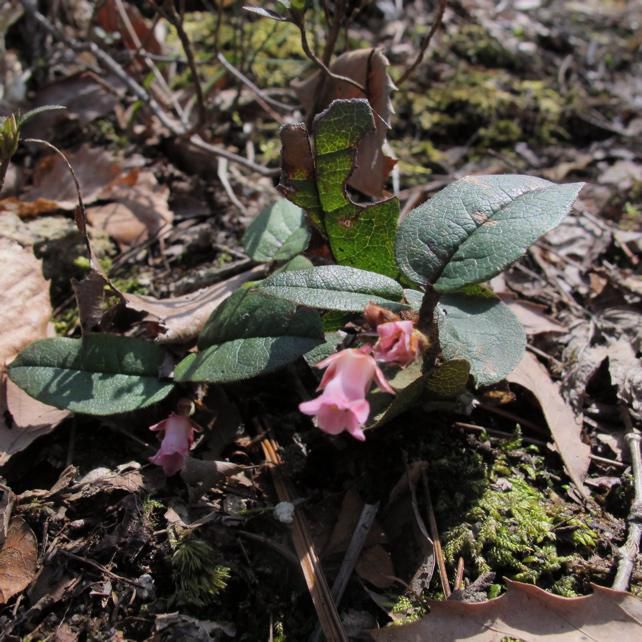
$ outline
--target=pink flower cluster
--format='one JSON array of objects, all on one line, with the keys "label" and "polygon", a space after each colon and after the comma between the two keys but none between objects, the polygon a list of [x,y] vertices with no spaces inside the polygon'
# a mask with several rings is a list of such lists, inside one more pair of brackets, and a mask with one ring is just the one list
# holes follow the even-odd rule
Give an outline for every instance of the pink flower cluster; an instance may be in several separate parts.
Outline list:
[{"label": "pink flower cluster", "polygon": [[172,413],[168,418],[154,425],[150,426],[149,430],[161,432],[163,437],[159,451],[153,456],[149,458],[150,462],[162,467],[165,475],[172,476],[179,472],[184,466],[194,439],[194,426],[188,417]]},{"label": "pink flower cluster", "polygon": [[370,407],[366,397],[374,381],[383,390],[392,394],[395,392],[386,380],[376,361],[406,366],[416,358],[419,352],[419,342],[414,333],[412,321],[392,321],[377,325],[378,340],[374,347],[374,356],[370,355],[371,349],[368,345],[358,349],[344,349],[317,364],[317,368],[327,368],[317,389],[323,391],[320,396],[312,400],[301,403],[298,409],[303,413],[314,417],[315,424],[322,430],[333,435],[346,431],[361,442],[365,440],[363,427],[369,416]]}]

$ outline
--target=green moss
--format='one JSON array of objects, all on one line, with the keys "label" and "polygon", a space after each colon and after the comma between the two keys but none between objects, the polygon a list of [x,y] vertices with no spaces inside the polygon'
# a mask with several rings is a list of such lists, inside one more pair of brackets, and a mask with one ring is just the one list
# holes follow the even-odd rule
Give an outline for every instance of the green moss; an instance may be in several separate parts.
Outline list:
[{"label": "green moss", "polygon": [[443,140],[449,143],[466,143],[473,135],[479,148],[509,146],[520,140],[550,143],[566,137],[563,127],[563,121],[567,106],[565,99],[544,81],[526,80],[514,77],[505,71],[480,69],[462,65],[451,78],[431,86],[427,92],[405,96],[406,104],[400,107],[401,117],[405,113],[419,125],[422,134],[434,142]]},{"label": "green moss", "polygon": [[230,575],[230,568],[216,563],[217,556],[214,550],[208,543],[201,539],[187,535],[176,540],[173,554],[171,558],[172,576],[175,588],[174,593],[170,600],[170,605],[184,606],[198,609],[202,609],[215,602],[220,593],[226,588]]},{"label": "green moss", "polygon": [[479,64],[489,67],[513,67],[517,62],[514,56],[495,38],[488,33],[481,25],[473,24],[465,24],[455,34],[451,36],[447,43],[456,54],[474,64]]},{"label": "green moss", "polygon": [[545,578],[553,582],[552,589],[562,595],[569,594],[575,590],[575,584],[558,576],[573,556],[591,552],[597,544],[597,534],[576,514],[577,509],[547,488],[548,481],[542,457],[521,445],[520,435],[517,431],[515,439],[505,442],[502,448],[503,452],[496,460],[486,477],[484,489],[470,507],[444,535],[444,552],[448,562],[453,566],[460,555],[467,556],[472,562],[477,574],[492,571],[516,580],[535,583]]}]

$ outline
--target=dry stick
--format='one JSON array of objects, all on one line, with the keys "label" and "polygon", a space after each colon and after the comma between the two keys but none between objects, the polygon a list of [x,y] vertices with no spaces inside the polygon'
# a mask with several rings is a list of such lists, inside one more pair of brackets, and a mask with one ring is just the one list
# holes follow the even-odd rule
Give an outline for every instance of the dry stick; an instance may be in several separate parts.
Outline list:
[{"label": "dry stick", "polygon": [[[376,504],[365,504],[362,510],[357,524],[339,570],[332,587],[332,595],[337,605],[340,603],[350,578],[353,572],[372,526],[376,517],[379,507],[378,501]],[[321,629],[318,624],[311,638],[311,642],[316,642],[320,641]]]},{"label": "dry stick", "polygon": [[143,584],[139,582],[126,577],[124,577],[112,572],[102,565],[94,561],[63,549],[59,549],[59,552],[65,556],[90,566],[94,568],[113,580],[124,582],[138,588],[145,588]]},{"label": "dry stick", "polygon": [[459,557],[457,567],[455,580],[453,588],[454,591],[458,591],[462,589],[463,585],[463,581],[465,568],[465,565],[463,557]]},{"label": "dry stick", "polygon": [[[334,18],[326,39],[326,42],[322,56],[322,62],[327,66],[329,65],[334,51],[344,18],[346,6],[346,0],[336,0],[334,8]],[[324,1],[324,8],[326,12],[326,20],[328,17],[327,5]]]},{"label": "dry stick", "polygon": [[333,73],[328,67],[311,49],[308,42],[303,17],[299,17],[294,23],[299,28],[301,39],[301,44],[304,52],[313,63],[319,67],[326,76],[336,81],[343,81],[355,87],[365,94],[366,92],[364,88],[356,81],[349,77]]},{"label": "dry stick", "polygon": [[447,599],[451,594],[445,562],[435,515],[429,487],[428,480],[425,470],[422,470],[422,483],[425,493],[428,512],[428,520],[431,537],[433,541],[434,552],[443,592]]},{"label": "dry stick", "polygon": [[626,591],[628,587],[640,546],[640,540],[642,536],[642,457],[640,447],[642,436],[638,430],[634,428],[627,408],[622,405],[620,409],[623,422],[626,428],[625,438],[630,448],[634,493],[634,497],[628,518],[629,531],[626,542],[618,551],[620,559],[612,588],[616,590]]},{"label": "dry stick", "polygon": [[[463,422],[454,422],[454,426],[465,430],[477,432],[484,432],[493,437],[509,439],[513,439],[514,435],[506,432],[474,424]],[[621,468],[627,468],[626,464],[616,460],[610,459],[596,455],[590,454],[590,459],[598,463]],[[545,441],[529,437],[522,436],[521,440],[526,443],[535,445],[545,448],[549,445]],[[583,419],[588,423],[587,418]]]},{"label": "dry stick", "polygon": [[150,0],[153,5],[161,16],[165,18],[175,29],[184,51],[192,77],[198,105],[199,115],[197,123],[193,129],[197,130],[206,122],[207,116],[207,111],[205,99],[190,40],[183,27],[183,19],[177,12],[173,3],[166,3],[167,11],[154,0]]},{"label": "dry stick", "polygon": [[[303,574],[324,634],[328,642],[347,642],[347,638],[339,617],[338,612],[312,541],[300,512],[296,509],[292,529],[292,538]],[[292,503],[292,497],[287,484],[281,472],[283,461],[278,452],[276,444],[269,436],[262,441],[262,447],[266,460],[271,467],[274,484],[279,500]],[[258,419],[256,423],[260,426]]]},{"label": "dry stick", "polygon": [[257,86],[245,75],[228,61],[222,53],[218,53],[217,59],[232,75],[244,84],[257,96],[257,101],[277,122],[281,123],[281,117],[274,114],[274,111],[262,104],[265,103],[279,109],[290,112],[294,111],[293,107],[280,102],[270,97]]},{"label": "dry stick", "polygon": [[136,47],[147,68],[151,71],[158,84],[162,89],[167,99],[173,106],[176,113],[183,123],[186,125],[184,112],[162,74],[154,62],[147,57],[143,44],[140,39],[131,22],[124,6],[122,0],[115,0],[116,9],[123,24],[129,36]]},{"label": "dry stick", "polygon": [[[34,0],[20,0],[26,12],[41,26],[56,39],[65,44],[72,50],[78,52],[90,51],[99,62],[125,84],[135,97],[146,105],[159,120],[174,136],[183,137],[189,134],[167,114],[153,97],[134,79],[108,54],[93,42],[82,43],[74,39],[66,38],[43,14],[38,11]],[[193,146],[207,152],[227,159],[265,176],[274,176],[280,174],[280,169],[270,169],[252,162],[243,157],[206,142],[199,135],[191,135],[188,139]]]},{"label": "dry stick", "polygon": [[433,23],[429,31],[424,38],[421,44],[419,53],[417,57],[395,83],[398,88],[413,72],[422,61],[429,45],[434,35],[442,22],[444,13],[447,5],[447,0],[438,0],[439,2]]}]

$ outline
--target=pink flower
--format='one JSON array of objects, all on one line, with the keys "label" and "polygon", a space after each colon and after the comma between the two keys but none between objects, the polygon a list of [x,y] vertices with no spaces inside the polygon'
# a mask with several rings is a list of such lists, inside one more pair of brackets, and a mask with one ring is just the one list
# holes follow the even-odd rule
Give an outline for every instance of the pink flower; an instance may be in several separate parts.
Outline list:
[{"label": "pink flower", "polygon": [[381,389],[394,394],[394,390],[389,385],[374,359],[369,353],[370,348],[364,349],[346,349],[334,354],[317,364],[317,368],[327,368],[318,389],[323,391],[321,395],[315,399],[299,404],[299,410],[303,413],[314,417],[316,425],[329,434],[336,435],[346,430],[355,438],[361,441],[366,440],[362,428],[368,417],[370,410],[369,402],[365,398],[374,379]]},{"label": "pink flower", "polygon": [[150,430],[163,432],[163,437],[159,451],[153,456],[149,458],[150,462],[162,467],[164,472],[168,476],[174,475],[183,468],[191,446],[194,440],[194,427],[188,417],[172,413],[167,419],[149,427]]},{"label": "pink flower", "polygon": [[377,331],[379,338],[374,347],[374,356],[378,361],[397,364],[404,367],[410,364],[417,356],[419,352],[419,339],[415,332],[411,321],[395,321],[383,323],[377,326]]}]

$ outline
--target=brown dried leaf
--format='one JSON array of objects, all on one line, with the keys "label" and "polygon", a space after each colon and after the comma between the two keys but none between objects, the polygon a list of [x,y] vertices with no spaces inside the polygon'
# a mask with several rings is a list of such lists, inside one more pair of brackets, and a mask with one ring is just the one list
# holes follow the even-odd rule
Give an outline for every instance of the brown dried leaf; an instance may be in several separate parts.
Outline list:
[{"label": "brown dried leaf", "polygon": [[366,548],[364,548],[355,567],[355,571],[360,577],[379,589],[387,589],[395,583],[395,571],[390,554],[382,545],[377,545]]},{"label": "brown dried leaf", "polygon": [[295,86],[295,90],[308,116],[314,109],[316,114],[328,107],[333,100],[338,99],[367,98],[375,114],[375,131],[364,136],[358,146],[357,165],[348,182],[349,186],[373,198],[382,197],[386,180],[396,161],[384,153],[384,147],[391,117],[394,112],[390,98],[395,86],[387,72],[389,62],[379,49],[361,49],[341,54],[330,67],[333,73],[351,78],[366,89],[366,94],[345,81],[323,80],[319,71],[305,81]]},{"label": "brown dried leaf", "polygon": [[528,335],[535,335],[549,332],[560,333],[567,332],[566,328],[549,317],[545,312],[546,306],[523,300],[517,300],[500,296],[522,324],[525,330]]},{"label": "brown dried leaf", "polygon": [[87,220],[94,229],[101,230],[117,241],[123,250],[142,242],[151,236],[161,236],[163,230],[167,232],[173,219],[173,214],[168,205],[169,189],[160,185],[152,172],[134,169],[128,175],[120,178],[101,194],[102,198],[109,199],[115,202],[105,205],[92,207],[87,210]]},{"label": "brown dried leaf", "polygon": [[576,417],[572,410],[563,399],[559,391],[558,385],[552,381],[545,367],[532,354],[527,352],[517,367],[507,378],[509,382],[518,384],[530,391],[536,398],[542,409],[558,451],[565,465],[568,475],[582,494],[588,497],[588,493],[583,483],[586,477],[590,461],[590,447],[581,440],[581,434],[582,424],[581,417]]},{"label": "brown dried leaf", "polygon": [[419,621],[411,624],[390,627],[370,633],[376,642],[417,642],[425,640],[452,642],[463,640],[470,642],[499,642],[507,638],[516,638],[525,642],[579,642],[584,639],[602,642],[638,642],[642,624],[642,600],[628,593],[595,586],[593,595],[573,598],[566,598],[554,595],[532,585],[507,580],[508,592],[498,598],[478,603],[469,603],[452,600],[429,602],[430,614]]},{"label": "brown dried leaf", "polygon": [[41,262],[34,256],[32,251],[4,238],[0,238],[0,327],[2,331],[0,335],[0,373],[20,350],[33,341],[47,336],[48,326],[52,312],[49,295],[49,282],[43,277]]},{"label": "brown dried leaf", "polygon": [[38,545],[37,540],[31,528],[22,518],[16,518],[11,521],[5,542],[0,552],[0,604],[4,604],[13,596],[25,589],[31,582],[36,575],[37,567]]},{"label": "brown dried leaf", "polygon": [[158,299],[148,296],[129,294],[122,294],[128,309],[146,313],[145,320],[158,322],[162,331],[157,340],[162,343],[186,343],[191,341],[199,334],[212,312],[225,299],[244,283],[258,276],[264,269],[258,266],[210,286],[182,296],[163,299]]},{"label": "brown dried leaf", "polygon": [[43,112],[38,118],[28,122],[23,131],[25,137],[48,138],[47,133],[51,131],[57,126],[72,119],[76,120],[81,124],[87,124],[96,119],[111,113],[118,101],[118,92],[114,89],[122,87],[122,82],[112,75],[104,79],[98,79],[94,74],[87,72],[81,72],[57,80],[39,89],[31,106],[35,108],[47,105],[63,105],[68,109],[64,110]]},{"label": "brown dried leaf", "polygon": [[[33,341],[48,336],[50,318],[52,313],[49,295],[49,284],[42,275],[41,262],[35,258],[32,251],[8,239],[0,239],[0,327],[3,331],[0,335],[0,466],[5,465],[12,455],[26,448],[35,438],[52,431],[69,413],[45,405],[33,399],[5,378],[4,369],[17,353]],[[6,413],[8,409],[13,421],[13,426],[7,425]]]},{"label": "brown dried leaf", "polygon": [[[73,179],[66,164],[58,154],[51,154],[39,159],[34,172],[33,186],[18,198],[7,198],[0,201],[0,208],[17,213],[20,217],[28,217],[59,209],[74,210],[77,204],[77,195]],[[77,176],[85,205],[99,198],[101,194],[122,172],[120,164],[105,150],[84,145],[76,152],[68,152],[66,155]]]},{"label": "brown dried leaf", "polygon": [[620,339],[608,347],[609,370],[612,382],[616,386],[618,398],[628,406],[632,413],[641,419],[642,411],[642,365],[630,343],[625,339]]},{"label": "brown dried leaf", "polygon": [[[36,439],[53,431],[70,413],[44,404],[29,396],[9,380],[3,377],[5,382],[0,381],[0,388],[6,387],[4,391],[0,390],[0,396],[6,395],[6,401],[0,400],[0,460],[0,466],[4,466],[13,455],[25,449]],[[10,428],[4,420],[5,410],[8,410],[13,421]]]}]

